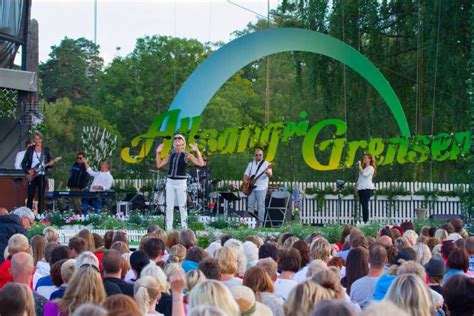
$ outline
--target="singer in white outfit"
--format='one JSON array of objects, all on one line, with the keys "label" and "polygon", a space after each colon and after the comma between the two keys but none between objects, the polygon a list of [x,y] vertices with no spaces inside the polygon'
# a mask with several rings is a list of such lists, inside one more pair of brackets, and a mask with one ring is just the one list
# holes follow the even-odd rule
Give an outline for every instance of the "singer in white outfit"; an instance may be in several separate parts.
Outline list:
[{"label": "singer in white outfit", "polygon": [[180,134],[175,134],[173,141],[173,148],[169,154],[162,160],[160,156],[164,147],[164,144],[160,144],[156,150],[156,163],[158,170],[169,164],[169,167],[166,184],[166,227],[167,231],[171,231],[173,228],[173,222],[175,202],[177,200],[181,218],[181,229],[187,229],[187,210],[186,206],[187,198],[187,183],[186,168],[189,162],[198,167],[203,167],[205,163],[197,145],[195,144],[189,144],[189,147],[196,153],[196,157],[193,155],[185,151],[186,147],[186,142],[184,136]]}]

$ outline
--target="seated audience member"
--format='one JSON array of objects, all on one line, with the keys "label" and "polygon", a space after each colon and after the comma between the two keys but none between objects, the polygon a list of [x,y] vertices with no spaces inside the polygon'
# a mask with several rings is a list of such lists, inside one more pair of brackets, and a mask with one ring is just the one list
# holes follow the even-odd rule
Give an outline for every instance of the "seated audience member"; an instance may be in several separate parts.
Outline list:
[{"label": "seated audience member", "polygon": [[150,262],[150,261],[147,255],[142,251],[138,250],[134,252],[133,252],[130,257],[131,274],[127,274],[126,279],[126,281],[130,283],[134,283],[139,277],[140,279],[140,274],[144,267],[146,267]]},{"label": "seated audience member", "polygon": [[71,315],[82,303],[90,303],[100,305],[105,301],[106,295],[98,267],[98,260],[96,264],[85,263],[91,259],[83,255],[90,252],[85,252],[78,259],[84,259],[79,263],[79,267],[72,277],[65,291],[63,298],[53,301],[49,301],[44,308],[44,316]]},{"label": "seated audience member", "polygon": [[207,279],[203,272],[199,270],[192,270],[186,273],[186,290],[188,293],[191,292],[194,287],[198,284],[207,280]]},{"label": "seated audience member", "polygon": [[133,285],[122,280],[121,278],[123,266],[123,263],[121,255],[118,251],[111,249],[105,251],[103,255],[103,267],[104,271],[103,276],[103,282],[105,290],[108,296],[119,294],[123,294],[127,295],[133,299]]},{"label": "seated audience member", "polygon": [[114,231],[107,231],[104,235],[103,240],[104,238],[104,248],[106,249],[110,249],[110,248],[113,243],[113,241]]},{"label": "seated audience member", "polygon": [[465,275],[469,268],[469,258],[467,253],[465,249],[456,248],[451,251],[447,260],[447,264],[448,270],[444,276],[444,278],[441,284],[442,285],[449,280],[452,276],[457,275]]},{"label": "seated audience member", "polygon": [[355,245],[353,245],[356,239],[364,236],[362,232],[360,230],[356,229],[352,229],[348,236],[349,236],[349,245],[351,247],[347,250],[343,250],[338,253],[338,256],[343,258],[346,262],[347,261],[347,257],[352,247],[355,247]]},{"label": "seated audience member", "polygon": [[265,305],[257,301],[256,300],[254,292],[249,288],[241,285],[238,285],[231,288],[230,287],[230,291],[234,299],[238,304],[241,315],[258,316],[273,316],[273,311]]},{"label": "seated audience member", "polygon": [[[310,248],[310,256],[312,260],[321,260],[327,263],[331,258],[331,247],[328,241],[321,237],[316,237],[312,242]],[[295,274],[294,279],[297,283],[303,282],[307,278],[309,265],[307,265]]]},{"label": "seated audience member", "polygon": [[179,239],[179,243],[184,246],[188,250],[196,245],[196,237],[193,231],[191,230],[183,230],[180,232]]},{"label": "seated audience member", "polygon": [[178,231],[173,231],[169,233],[167,233],[167,248],[170,249],[175,245],[180,244],[179,242],[180,234]]},{"label": "seated audience member", "polygon": [[13,282],[13,278],[10,272],[11,260],[12,256],[18,253],[23,252],[28,252],[29,248],[28,239],[24,235],[20,234],[13,234],[8,241],[8,249],[9,255],[0,265],[0,289],[6,284],[10,282]]},{"label": "seated audience member", "polygon": [[419,242],[414,245],[413,248],[415,250],[416,254],[416,260],[419,264],[424,265],[430,260],[432,255],[431,251],[427,245],[423,243]]},{"label": "seated audience member", "polygon": [[76,236],[71,238],[68,243],[68,246],[71,250],[71,258],[75,258],[85,251],[87,250],[86,241],[84,238]]},{"label": "seated audience member", "polygon": [[316,274],[327,269],[327,263],[319,259],[312,261],[308,266],[307,268],[306,279],[310,279],[311,278]]},{"label": "seated audience member", "polygon": [[221,269],[217,260],[213,258],[206,258],[199,263],[198,269],[203,272],[207,279],[220,280],[221,276]]},{"label": "seated audience member", "polygon": [[473,276],[474,274],[474,236],[471,236],[465,239],[465,248],[468,254],[469,258],[469,271]]},{"label": "seated audience member", "polygon": [[30,239],[32,253],[34,261],[34,266],[36,266],[38,262],[43,261],[45,264],[45,247],[47,242],[45,237],[41,235],[35,235]]},{"label": "seated audience member", "polygon": [[301,283],[300,283],[291,291],[287,300],[283,305],[285,313],[285,316],[309,316],[311,311],[316,305],[319,302],[323,300],[328,300],[332,299],[332,294],[322,286],[311,280],[307,280]]},{"label": "seated audience member", "polygon": [[81,305],[76,309],[72,315],[73,316],[107,316],[108,314],[107,310],[103,307],[92,304],[87,303]]},{"label": "seated audience member", "polygon": [[445,301],[447,311],[447,315],[452,316],[469,316],[474,315],[474,279],[459,274],[451,277],[444,285],[442,289],[442,293]]},{"label": "seated audience member", "polygon": [[[51,300],[62,298],[64,294],[68,284],[73,275],[76,270],[76,264],[75,259],[66,259],[60,266],[60,275],[62,283],[60,286],[60,288],[51,294],[50,299]],[[54,277],[52,274],[53,280],[54,283]],[[62,260],[56,263],[56,264],[62,261],[64,260]]]},{"label": "seated audience member", "polygon": [[341,300],[323,300],[318,303],[312,312],[310,316],[356,316],[356,314],[352,307],[346,302]]},{"label": "seated audience member", "polygon": [[261,259],[265,258],[270,257],[276,262],[278,262],[278,251],[277,247],[273,244],[269,242],[265,243],[259,248],[259,251],[258,258]]},{"label": "seated audience member", "polygon": [[56,295],[63,295],[61,293],[65,289],[61,289],[61,284],[62,286],[63,282],[61,275],[61,268],[64,262],[65,262],[69,259],[65,259],[57,261],[53,264],[51,268],[51,272],[50,277],[51,275],[51,280],[54,286],[54,288],[52,288],[51,294],[47,298],[52,301],[51,297],[53,293],[56,293]]},{"label": "seated audience member", "polygon": [[46,239],[47,243],[52,242],[57,242],[59,237],[58,234],[57,230],[54,227],[48,226],[44,228],[43,233],[43,234]]},{"label": "seated audience member", "polygon": [[134,285],[134,298],[138,305],[142,315],[152,314],[156,313],[155,310],[158,301],[160,300],[163,289],[161,284],[154,278],[150,276],[143,276],[136,281]]},{"label": "seated audience member", "polygon": [[365,248],[361,247],[352,248],[347,257],[346,266],[346,276],[341,280],[341,284],[346,288],[347,294],[351,294],[351,287],[354,282],[363,277],[368,275],[369,270],[368,263],[368,252]]},{"label": "seated audience member", "polygon": [[199,247],[193,247],[188,249],[188,252],[185,259],[182,264],[182,269],[186,272],[197,268],[200,262],[205,258],[207,258],[207,254],[204,249],[203,249]]},{"label": "seated audience member", "polygon": [[79,231],[76,236],[84,239],[85,243],[85,250],[94,253],[96,249],[95,248],[95,243],[93,235],[89,230],[85,228]]},{"label": "seated audience member", "polygon": [[7,215],[0,216],[0,263],[2,263],[4,259],[4,252],[9,240],[13,235],[17,234],[21,234],[26,236],[27,230],[29,230],[34,222],[35,218],[34,214],[29,208],[25,207],[21,207],[14,210],[14,211]]},{"label": "seated audience member", "polygon": [[186,248],[183,246],[179,244],[177,245],[175,245],[170,248],[169,253],[168,262],[171,263],[175,263],[182,264],[186,257]]},{"label": "seated audience member", "polygon": [[257,263],[258,259],[258,248],[253,241],[245,241],[243,244],[244,254],[247,260],[247,266],[249,267],[253,266]]},{"label": "seated audience member", "polygon": [[379,302],[375,302],[371,303],[362,313],[361,316],[412,316],[410,315],[409,315],[394,304],[388,301],[383,301]]},{"label": "seated audience member", "polygon": [[420,277],[414,274],[404,274],[398,276],[390,287],[386,295],[385,300],[392,302],[410,315],[435,315],[435,310],[429,289]]},{"label": "seated audience member", "polygon": [[221,271],[221,276],[220,281],[225,285],[230,288],[236,285],[242,285],[242,279],[235,276],[237,272],[237,265],[238,255],[236,250],[228,247],[224,246],[217,251],[215,255],[220,267]]},{"label": "seated audience member", "polygon": [[224,246],[229,247],[237,251],[238,256],[237,263],[237,276],[242,277],[243,277],[244,274],[247,268],[247,259],[245,255],[244,248],[242,242],[236,239],[232,238],[225,242]]},{"label": "seated audience member", "polygon": [[301,257],[301,264],[300,268],[302,268],[306,266],[310,263],[311,259],[310,258],[310,250],[309,246],[305,241],[301,240],[298,240],[293,246],[294,249],[298,250],[299,253]]},{"label": "seated audience member", "polygon": [[0,315],[6,315],[4,316],[13,315],[22,315],[31,316],[36,315],[35,311],[33,295],[31,289],[27,285],[19,283],[14,282],[10,282],[3,287],[0,291]]},{"label": "seated audience member", "polygon": [[52,242],[48,242],[45,246],[44,255],[44,261],[40,260],[36,265],[36,267],[33,278],[33,288],[35,288],[36,284],[39,279],[49,275],[50,273],[50,266],[49,261],[50,263],[51,254],[54,248],[55,248],[61,245],[57,242],[53,241]]},{"label": "seated audience member", "polygon": [[256,265],[258,267],[262,268],[268,275],[274,284],[278,277],[278,266],[276,262],[273,259],[269,258],[263,258],[265,259],[260,259]]},{"label": "seated audience member", "polygon": [[[30,287],[32,276],[34,270],[33,259],[31,255],[25,252],[20,252],[12,256],[11,263],[10,272],[13,278],[13,282],[19,283]],[[33,295],[35,309],[36,315],[43,315],[43,309],[48,300],[34,291],[32,291]]]},{"label": "seated audience member", "polygon": [[125,254],[130,253],[129,245],[126,243],[122,241],[116,241],[111,245],[110,249],[116,250],[117,251],[122,254]]},{"label": "seated audience member", "polygon": [[437,256],[433,256],[424,267],[425,267],[425,271],[428,277],[428,286],[433,290],[442,295],[442,291],[441,284],[447,269],[441,257]]},{"label": "seated audience member", "polygon": [[165,244],[162,240],[158,238],[152,237],[153,238],[148,238],[144,243],[144,247],[143,249],[145,253],[146,253],[150,260],[150,261],[155,263],[163,269],[165,266],[165,262],[163,261],[163,257],[165,249]]},{"label": "seated audience member", "polygon": [[136,301],[132,298],[127,295],[123,294],[118,294],[107,297],[103,305],[103,306],[107,311],[109,315],[125,315],[136,316],[149,315],[147,314],[142,314],[142,313]]},{"label": "seated audience member", "polygon": [[389,236],[385,235],[378,237],[377,243],[381,244],[382,245],[386,248],[387,248],[393,245],[393,240]]},{"label": "seated audience member", "polygon": [[297,282],[293,280],[294,275],[299,269],[301,265],[301,257],[299,251],[293,248],[288,250],[282,251],[280,255],[280,260],[278,266],[281,272],[274,284],[275,288],[275,295],[279,296],[284,301],[286,301],[290,292],[297,284]]},{"label": "seated audience member", "polygon": [[368,262],[370,266],[369,270],[367,275],[360,278],[352,283],[350,292],[350,296],[351,300],[357,302],[363,310],[373,299],[375,290],[375,286],[379,279],[384,273],[384,267],[387,261],[387,252],[385,248],[381,245],[376,243],[369,247],[369,253]]},{"label": "seated audience member", "polygon": [[160,285],[162,289],[161,293],[161,297],[156,307],[156,311],[165,315],[172,315],[172,297],[169,293],[170,286],[167,280],[167,277],[163,271],[160,267],[153,263],[149,263],[148,265],[144,267],[140,273],[141,277],[146,276],[150,276],[156,279]]},{"label": "seated audience member", "polygon": [[274,294],[274,285],[270,277],[267,272],[263,269],[257,266],[247,269],[243,281],[243,285],[248,287],[254,291],[257,302],[258,301],[270,308],[275,316],[285,316],[282,304],[283,304],[283,300]]},{"label": "seated audience member", "polygon": [[225,285],[218,281],[210,280],[206,281],[198,284],[193,290],[190,295],[188,308],[191,310],[199,306],[204,305],[209,305],[221,308],[227,316],[241,316],[239,306],[233,298],[231,293]]},{"label": "seated audience member", "polygon": [[[51,293],[57,290],[57,288],[52,281],[51,275],[47,275],[46,277],[40,278],[36,284],[35,289],[36,292],[49,300]],[[57,246],[52,250],[49,262],[51,268],[56,262],[61,260],[70,258],[70,249],[66,246]]]}]

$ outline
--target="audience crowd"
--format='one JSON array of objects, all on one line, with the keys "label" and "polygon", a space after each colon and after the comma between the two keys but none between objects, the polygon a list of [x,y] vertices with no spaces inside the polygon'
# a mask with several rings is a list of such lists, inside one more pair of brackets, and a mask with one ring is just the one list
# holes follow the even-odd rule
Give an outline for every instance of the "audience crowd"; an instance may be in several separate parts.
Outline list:
[{"label": "audience crowd", "polygon": [[333,245],[315,230],[302,241],[290,232],[280,234],[278,241],[266,240],[257,234],[238,240],[229,235],[224,235],[204,249],[198,246],[194,232],[190,230],[166,232],[157,225],[151,225],[135,251],[130,249],[126,231],[107,231],[103,237],[84,228],[66,244],[59,244],[57,230],[48,226],[42,234],[27,240],[26,233],[34,221],[34,214],[28,208],[20,208],[0,216],[0,311],[0,315],[90,316],[109,315],[165,315],[170,316],[225,315],[229,316],[248,315],[303,316],[336,315],[431,316],[435,315],[474,316],[474,236],[468,236],[462,220],[456,218],[437,227],[424,227],[418,232],[410,221],[397,226],[380,227],[376,236],[365,236],[361,230],[350,225],[345,226],[338,242]]}]

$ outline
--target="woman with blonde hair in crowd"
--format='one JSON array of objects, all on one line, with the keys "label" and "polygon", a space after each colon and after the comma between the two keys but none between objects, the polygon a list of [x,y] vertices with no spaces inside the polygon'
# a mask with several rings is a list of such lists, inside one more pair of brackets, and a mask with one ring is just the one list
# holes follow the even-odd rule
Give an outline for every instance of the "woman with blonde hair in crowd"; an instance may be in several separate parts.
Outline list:
[{"label": "woman with blonde hair in crowd", "polygon": [[290,293],[288,299],[283,306],[285,314],[285,316],[308,316],[316,304],[322,300],[327,300],[332,299],[330,293],[324,288],[311,280],[307,280],[302,283],[298,284]]},{"label": "woman with blonde hair in crowd", "polygon": [[431,256],[432,256],[430,248],[426,244],[419,242],[420,243],[416,243],[414,247],[413,247],[416,253],[416,262],[417,262],[422,265],[426,265],[431,258]]},{"label": "woman with blonde hair in crowd", "polygon": [[58,239],[58,233],[56,229],[50,226],[44,228],[43,233],[44,237],[45,237],[47,242],[56,242]]},{"label": "woman with blonde hair in crowd", "polygon": [[325,262],[329,262],[331,258],[331,251],[332,251],[330,243],[324,238],[320,237],[313,240],[310,247],[310,252],[313,260],[319,259]]},{"label": "woman with blonde hair in crowd", "polygon": [[230,247],[224,246],[216,251],[215,256],[221,269],[221,274],[220,281],[225,285],[229,287],[236,285],[242,285],[242,280],[236,277],[237,270],[237,266],[238,254],[236,250]]},{"label": "woman with blonde hair in crowd", "polygon": [[186,273],[186,285],[187,283],[186,290],[190,293],[194,287],[198,284],[207,280],[206,276],[204,274],[201,270],[192,270]]},{"label": "woman with blonde hair in crowd", "polygon": [[182,271],[183,273],[184,271],[181,266],[177,263],[168,263],[164,268],[164,272],[166,275],[169,282],[170,277],[175,274]]},{"label": "woman with blonde hair in crowd", "polygon": [[285,240],[285,241],[282,247],[283,250],[287,250],[292,248],[295,243],[299,240],[296,236],[292,236]]},{"label": "woman with blonde hair in crowd", "polygon": [[[85,303],[90,303],[100,305],[105,301],[106,295],[102,280],[98,268],[95,264],[86,263],[78,265],[80,266],[73,275],[69,282],[63,297],[64,298],[53,301],[49,301],[44,308],[44,316],[71,315],[77,307]],[[79,262],[76,259],[76,264]]]},{"label": "woman with blonde hair in crowd", "polygon": [[88,229],[82,229],[77,235],[78,237],[82,237],[86,242],[86,249],[84,250],[94,253],[95,251],[95,243],[93,235]]},{"label": "woman with blonde hair in crowd", "polygon": [[404,236],[407,240],[411,248],[412,247],[416,244],[418,238],[418,234],[413,230],[406,230],[403,234],[403,238]]},{"label": "woman with blonde hair in crowd", "polygon": [[412,316],[433,316],[435,312],[434,306],[429,289],[419,276],[414,274],[403,274],[398,276],[390,287],[384,299],[393,303]]},{"label": "woman with blonde hair in crowd", "polygon": [[27,285],[13,282],[9,282],[0,291],[0,315],[9,316],[9,315],[14,316],[20,315],[23,316],[36,316],[33,294],[31,290]]},{"label": "woman with blonde hair in crowd", "polygon": [[155,309],[156,309],[157,302],[161,299],[162,285],[154,278],[150,276],[143,276],[135,282],[134,287],[134,298],[137,303],[142,314],[143,315],[158,314]]},{"label": "woman with blonde hair in crowd", "polygon": [[157,311],[163,314],[170,314],[171,310],[172,298],[170,294],[170,284],[166,275],[162,269],[154,263],[150,263],[143,268],[140,274],[141,277],[148,276],[153,277],[159,283],[161,287],[160,292],[161,290],[161,297],[159,303],[156,307]]},{"label": "woman with blonde hair in crowd", "polygon": [[181,244],[177,244],[177,245],[172,246],[169,251],[169,257],[168,259],[169,263],[174,263],[183,264],[181,263],[185,260],[187,252],[186,253],[186,248],[182,245]]},{"label": "woman with blonde hair in crowd", "polygon": [[260,267],[256,266],[247,270],[244,277],[243,281],[243,285],[248,287],[253,290],[255,294],[256,300],[264,304],[271,309],[275,316],[284,316],[284,311],[282,306],[283,302],[282,299],[274,294],[274,285],[271,278],[265,270]]},{"label": "woman with blonde hair in crowd", "polygon": [[247,268],[247,258],[244,250],[243,243],[239,240],[232,238],[224,242],[224,246],[229,247],[235,250],[236,251],[238,256],[237,261],[237,274],[240,278],[244,275]]},{"label": "woman with blonde hair in crowd", "polygon": [[189,303],[188,308],[191,310],[199,306],[204,305],[208,305],[215,306],[220,308],[224,311],[226,316],[240,316],[240,312],[239,307],[232,295],[229,289],[219,281],[211,280],[207,280],[196,285],[191,292],[189,299]]},{"label": "woman with blonde hair in crowd", "polygon": [[45,237],[41,235],[36,235],[31,238],[31,246],[33,254],[35,268],[38,263],[38,262],[42,261],[46,263],[45,258],[45,247],[47,242]]}]

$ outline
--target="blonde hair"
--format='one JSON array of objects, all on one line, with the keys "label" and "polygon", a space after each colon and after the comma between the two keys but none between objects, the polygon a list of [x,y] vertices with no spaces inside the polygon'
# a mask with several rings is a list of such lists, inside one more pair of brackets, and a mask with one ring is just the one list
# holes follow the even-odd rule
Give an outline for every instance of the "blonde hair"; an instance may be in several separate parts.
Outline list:
[{"label": "blonde hair", "polygon": [[247,258],[244,250],[243,243],[239,240],[232,238],[225,242],[224,246],[227,247],[234,249],[237,253],[237,271],[238,275],[242,276],[245,272],[247,267]]},{"label": "blonde hair", "polygon": [[58,233],[57,230],[50,226],[46,227],[45,227],[43,231],[43,234],[47,241],[48,242],[50,242],[57,241],[58,237]]},{"label": "blonde hair", "polygon": [[164,272],[168,279],[173,275],[181,271],[185,272],[184,271],[179,263],[170,263],[166,265],[164,269]]},{"label": "blonde hair", "polygon": [[289,295],[287,300],[283,306],[285,312],[285,316],[308,316],[313,308],[315,304],[322,300],[328,300],[332,299],[332,295],[325,288],[318,284],[310,280],[306,280],[305,282],[299,284],[292,289]]},{"label": "blonde hair", "polygon": [[233,274],[233,275],[237,273],[237,266],[238,254],[236,250],[232,248],[225,246],[216,251],[215,256],[221,269],[221,273],[224,274]]},{"label": "blonde hair", "polygon": [[204,274],[201,270],[191,270],[186,273],[186,284],[187,284],[186,288],[189,292],[190,291],[198,284],[207,280],[206,276]]},{"label": "blonde hair", "polygon": [[87,229],[82,229],[77,235],[78,237],[82,237],[86,242],[86,251],[89,251],[94,252],[95,250],[95,244],[93,234]]},{"label": "blonde hair", "polygon": [[13,255],[19,252],[26,252],[29,248],[28,238],[21,234],[14,234],[9,238],[8,243],[8,250],[10,255]]},{"label": "blonde hair", "polygon": [[423,243],[418,243],[413,247],[416,253],[416,262],[417,262],[422,265],[424,265],[428,263],[432,256],[430,248],[425,244]]},{"label": "blonde hair", "polygon": [[328,241],[321,237],[320,238],[316,238],[311,244],[310,248],[310,252],[313,258],[313,260],[318,259],[320,259],[326,262],[330,261],[331,255],[331,247]]},{"label": "blonde hair", "polygon": [[34,262],[34,266],[36,266],[37,262],[43,260],[45,256],[45,253],[46,239],[44,236],[40,235],[36,235],[32,237],[31,241],[31,245],[33,256]]},{"label": "blonde hair", "polygon": [[413,247],[415,245],[418,238],[418,234],[414,231],[412,230],[406,230],[403,235],[408,241],[411,247]]},{"label": "blonde hair", "polygon": [[380,302],[375,302],[371,303],[368,307],[365,308],[360,316],[382,316],[380,315],[387,316],[410,316],[405,312],[391,302],[387,301],[382,301]]},{"label": "blonde hair", "polygon": [[84,266],[75,271],[70,281],[69,282],[65,292],[63,298],[58,300],[58,306],[63,313],[72,314],[77,307],[84,303],[92,303],[98,305],[102,305],[106,298],[106,294],[101,277],[99,273],[94,266]]},{"label": "blonde hair", "polygon": [[285,240],[282,247],[284,250],[288,250],[292,248],[295,242],[299,240],[297,237],[293,236]]},{"label": "blonde hair", "polygon": [[318,273],[327,269],[327,264],[325,261],[318,259],[313,261],[308,265],[308,267],[306,275],[307,278],[311,278],[314,275]]},{"label": "blonde hair", "polygon": [[154,304],[155,300],[159,299],[161,295],[161,286],[156,279],[150,276],[144,276],[139,279],[135,282],[134,289],[134,298],[137,303],[142,314],[146,315],[148,311],[152,304]]},{"label": "blonde hair", "polygon": [[417,316],[430,316],[434,315],[434,306],[429,289],[423,280],[418,275],[412,274],[402,274],[397,277],[390,287],[384,299],[392,302],[410,315]]},{"label": "blonde hair", "polygon": [[76,270],[76,264],[75,259],[68,259],[61,265],[61,269],[60,272],[63,283],[69,283],[70,280]]},{"label": "blonde hair", "polygon": [[216,306],[220,308],[229,316],[240,316],[240,310],[238,305],[234,299],[229,289],[219,281],[212,280],[208,280],[197,284],[191,292],[188,306],[190,310],[201,305],[207,305]]},{"label": "blonde hair", "polygon": [[424,267],[420,264],[416,262],[412,261],[406,261],[398,268],[397,275],[408,274],[413,274],[419,276],[421,280],[426,280],[426,273]]},{"label": "blonde hair", "polygon": [[436,230],[435,234],[435,238],[436,238],[441,242],[447,239],[448,237],[448,232],[444,229],[440,228]]},{"label": "blonde hair", "polygon": [[157,282],[161,285],[161,289],[160,292],[163,292],[168,293],[169,291],[169,284],[167,280],[167,277],[163,270],[158,266],[154,263],[149,263],[148,265],[144,267],[140,274],[141,277],[148,276],[155,278]]},{"label": "blonde hair", "polygon": [[186,254],[186,249],[183,245],[179,244],[172,246],[170,250],[169,251],[169,262],[174,263],[181,263],[185,260]]},{"label": "blonde hair", "polygon": [[200,305],[188,311],[188,316],[227,316],[227,314],[220,308],[216,306],[206,305]]},{"label": "blonde hair", "polygon": [[0,314],[11,315],[36,316],[34,305],[33,295],[32,291],[27,285],[14,282],[8,282],[0,291]]}]

